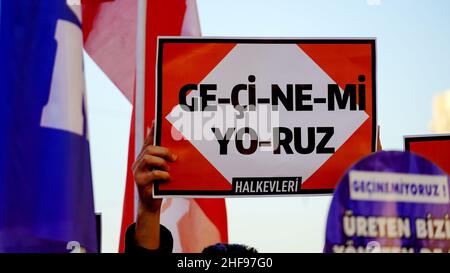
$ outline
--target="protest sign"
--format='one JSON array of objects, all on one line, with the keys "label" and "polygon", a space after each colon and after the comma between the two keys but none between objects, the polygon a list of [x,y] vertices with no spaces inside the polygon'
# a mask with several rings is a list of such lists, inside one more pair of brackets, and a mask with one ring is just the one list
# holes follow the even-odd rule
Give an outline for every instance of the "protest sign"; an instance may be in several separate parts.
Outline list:
[{"label": "protest sign", "polygon": [[418,154],[428,159],[439,166],[441,168],[448,174],[450,174],[450,134],[434,135],[432,134],[430,135],[405,136],[404,141],[406,151],[410,151]]},{"label": "protest sign", "polygon": [[166,147],[178,154],[178,159],[170,170],[171,182],[158,184],[154,189],[155,196],[239,196],[331,193],[344,171],[354,162],[376,150],[375,39],[318,39],[188,38],[160,37],[158,41],[156,129],[155,144]]},{"label": "protest sign", "polygon": [[326,241],[324,251],[328,253],[351,253],[384,252],[407,253],[450,252],[450,223],[449,178],[444,171],[434,164],[421,156],[407,152],[377,152],[363,159],[350,168],[343,177],[336,190],[329,211],[326,230]]}]

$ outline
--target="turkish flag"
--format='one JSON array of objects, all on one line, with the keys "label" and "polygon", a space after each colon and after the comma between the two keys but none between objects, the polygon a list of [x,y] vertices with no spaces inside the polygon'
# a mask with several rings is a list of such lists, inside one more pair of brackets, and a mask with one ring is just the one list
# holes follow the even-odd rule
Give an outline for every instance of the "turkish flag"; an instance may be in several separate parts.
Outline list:
[{"label": "turkish flag", "polygon": [[[135,221],[136,196],[131,166],[138,152],[135,148],[136,142],[141,144],[155,117],[155,71],[157,40],[157,36],[197,36],[201,35],[196,4],[195,0],[176,0],[172,1],[156,0],[143,1],[146,5],[146,11],[139,10],[138,0],[96,0],[83,2],[83,28],[85,48],[88,53],[134,106],[131,123],[128,165],[119,251],[122,252],[124,248],[124,236],[126,228]],[[165,200],[162,208],[161,223],[171,230],[174,240],[174,252],[201,252],[205,246],[220,242],[224,243],[228,242],[227,221],[225,199],[188,199],[174,198]],[[137,60],[143,57],[139,50],[140,42],[144,43],[145,63],[143,71],[137,71],[138,64]],[[140,20],[145,20],[145,39],[140,41],[137,27]],[[142,97],[136,95],[136,89],[142,87],[144,91],[144,103],[138,100]],[[144,106],[143,108],[136,107],[137,103]]]}]

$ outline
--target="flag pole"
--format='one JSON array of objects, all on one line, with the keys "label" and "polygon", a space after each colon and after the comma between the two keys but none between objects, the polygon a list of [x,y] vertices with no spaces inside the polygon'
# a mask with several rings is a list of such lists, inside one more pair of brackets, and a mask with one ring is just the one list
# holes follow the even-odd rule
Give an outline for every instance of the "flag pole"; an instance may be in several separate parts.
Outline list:
[{"label": "flag pole", "polygon": [[[136,62],[136,89],[134,105],[135,109],[135,158],[138,156],[144,142],[145,132],[144,126],[145,100],[145,68],[146,46],[146,27],[147,5],[147,0],[138,0],[137,13],[138,14],[137,21]],[[136,220],[139,197],[136,185],[134,187],[134,215]]]}]

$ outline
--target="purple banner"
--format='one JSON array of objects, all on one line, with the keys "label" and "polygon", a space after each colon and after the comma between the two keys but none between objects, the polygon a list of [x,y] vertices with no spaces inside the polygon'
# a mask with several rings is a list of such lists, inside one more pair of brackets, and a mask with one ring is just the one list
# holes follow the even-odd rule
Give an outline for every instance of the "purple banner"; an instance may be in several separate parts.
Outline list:
[{"label": "purple banner", "polygon": [[434,164],[424,158],[410,152],[386,152],[382,151],[371,155],[363,159],[350,168],[342,178],[334,194],[328,215],[324,253],[361,253],[374,252],[427,253],[431,252],[446,253],[450,252],[450,225],[449,176]]}]

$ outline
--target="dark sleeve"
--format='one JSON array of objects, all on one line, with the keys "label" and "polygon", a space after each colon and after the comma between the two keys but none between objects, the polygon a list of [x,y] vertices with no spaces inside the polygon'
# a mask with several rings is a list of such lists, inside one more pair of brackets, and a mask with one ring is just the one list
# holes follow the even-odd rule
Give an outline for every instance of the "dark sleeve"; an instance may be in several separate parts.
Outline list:
[{"label": "dark sleeve", "polygon": [[135,239],[135,223],[134,223],[128,227],[126,231],[125,238],[125,253],[136,253],[149,254],[168,253],[172,253],[173,247],[173,238],[170,231],[162,225],[160,225],[160,245],[159,249],[153,250],[147,249],[138,245]]}]

